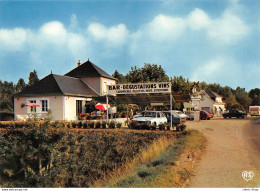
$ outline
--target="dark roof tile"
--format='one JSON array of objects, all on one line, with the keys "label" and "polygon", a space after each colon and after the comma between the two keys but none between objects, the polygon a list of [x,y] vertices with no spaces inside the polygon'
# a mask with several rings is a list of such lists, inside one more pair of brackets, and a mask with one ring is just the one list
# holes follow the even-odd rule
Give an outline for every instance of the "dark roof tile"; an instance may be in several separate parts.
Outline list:
[{"label": "dark roof tile", "polygon": [[44,78],[33,85],[26,88],[22,91],[14,95],[15,97],[24,96],[34,96],[55,95],[64,95],[79,96],[88,97],[97,96],[97,93],[93,90],[86,84],[79,79],[66,76],[62,76],[54,74],[50,74]]},{"label": "dark roof tile", "polygon": [[104,77],[115,80],[117,79],[108,74],[100,68],[88,60],[88,61],[82,64],[64,75],[67,76],[73,77],[77,78],[92,77]]}]

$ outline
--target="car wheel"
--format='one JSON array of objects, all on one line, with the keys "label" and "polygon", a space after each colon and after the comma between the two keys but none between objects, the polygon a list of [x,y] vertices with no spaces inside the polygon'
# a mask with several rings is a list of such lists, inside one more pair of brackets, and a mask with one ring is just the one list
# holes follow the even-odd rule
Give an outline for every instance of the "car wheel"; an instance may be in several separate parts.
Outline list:
[{"label": "car wheel", "polygon": [[222,116],[226,119],[228,117],[224,116]]}]

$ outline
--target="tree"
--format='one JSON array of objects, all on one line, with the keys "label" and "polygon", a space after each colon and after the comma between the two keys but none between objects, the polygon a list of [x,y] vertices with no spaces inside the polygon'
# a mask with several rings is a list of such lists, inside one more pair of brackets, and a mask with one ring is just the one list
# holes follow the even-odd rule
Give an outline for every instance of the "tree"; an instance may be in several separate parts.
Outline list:
[{"label": "tree", "polygon": [[13,95],[15,91],[15,88],[13,82],[10,82],[4,81],[4,83],[1,82],[0,85],[0,110],[5,110],[12,111],[13,109]]},{"label": "tree", "polygon": [[247,110],[252,101],[252,100],[248,95],[248,94],[245,90],[245,88],[243,88],[237,87],[235,91],[234,92],[237,102],[242,106],[244,110]]},{"label": "tree", "polygon": [[144,82],[145,82],[145,78],[143,74],[141,69],[140,69],[135,66],[133,67],[131,67],[131,69],[126,75],[127,82],[133,83]]},{"label": "tree", "polygon": [[112,75],[113,77],[118,79],[119,83],[125,83],[126,81],[126,80],[125,76],[121,74],[116,70],[115,71]]},{"label": "tree", "polygon": [[145,63],[143,68],[138,68],[135,66],[136,67],[131,67],[131,69],[126,75],[127,82],[135,83],[142,82],[162,82],[169,81],[169,77],[165,74],[165,72],[161,66],[161,65]]},{"label": "tree", "polygon": [[23,78],[20,78],[17,83],[15,88],[17,93],[18,92],[19,92],[23,90],[26,86],[25,82],[24,82]]},{"label": "tree", "polygon": [[191,81],[190,83],[189,80],[190,79],[186,79],[181,76],[174,76],[173,80],[172,78],[171,80],[172,86],[172,90],[177,93],[183,93],[187,94],[191,93],[192,85]]},{"label": "tree", "polygon": [[33,72],[30,72],[29,76],[28,80],[29,79],[28,85],[30,86],[34,84],[39,81],[37,74],[38,73],[34,70]]},{"label": "tree", "polygon": [[250,104],[254,105],[258,105],[259,107],[260,103],[260,89],[258,88],[254,88],[256,89],[252,89],[248,92],[250,93],[248,94],[251,99],[252,99],[252,103]]}]

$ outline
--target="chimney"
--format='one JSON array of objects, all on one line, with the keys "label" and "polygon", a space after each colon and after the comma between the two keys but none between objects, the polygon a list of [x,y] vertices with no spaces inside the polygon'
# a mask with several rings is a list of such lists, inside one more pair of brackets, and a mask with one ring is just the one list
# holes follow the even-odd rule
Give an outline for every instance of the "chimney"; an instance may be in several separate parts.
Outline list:
[{"label": "chimney", "polygon": [[78,64],[79,67],[81,64],[80,60],[79,59],[77,64]]}]

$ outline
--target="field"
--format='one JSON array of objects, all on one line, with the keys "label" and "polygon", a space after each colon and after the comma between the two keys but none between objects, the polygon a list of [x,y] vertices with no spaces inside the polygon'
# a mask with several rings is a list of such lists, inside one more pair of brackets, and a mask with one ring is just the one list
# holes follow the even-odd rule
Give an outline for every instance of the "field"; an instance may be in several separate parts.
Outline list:
[{"label": "field", "polygon": [[[138,171],[136,177],[147,177],[145,172],[151,169],[145,169],[149,163],[151,167],[157,166],[149,183],[140,186],[152,186],[151,181],[155,179],[168,168],[168,164],[174,164],[174,160],[181,154],[183,149],[188,147],[187,137],[194,134],[194,131],[174,132],[176,131],[158,131],[119,129],[70,129],[58,124],[54,126],[47,122],[41,123],[33,123],[27,127],[19,128],[1,129],[0,145],[2,145],[0,149],[0,171],[1,175],[0,180],[1,187],[110,187],[139,187],[140,183],[129,185],[129,181],[126,186],[122,182],[122,177],[127,177],[135,171],[138,166],[144,165],[142,173]],[[202,147],[204,140],[201,139],[200,144],[197,148]]]}]

